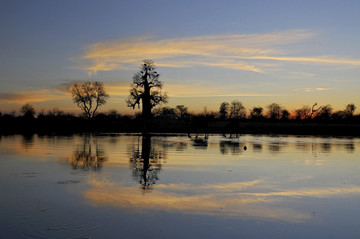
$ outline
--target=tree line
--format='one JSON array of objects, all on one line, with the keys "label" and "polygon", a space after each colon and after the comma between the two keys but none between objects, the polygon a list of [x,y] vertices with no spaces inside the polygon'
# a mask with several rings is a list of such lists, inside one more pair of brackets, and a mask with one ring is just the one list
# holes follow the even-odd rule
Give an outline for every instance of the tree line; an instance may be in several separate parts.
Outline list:
[{"label": "tree line", "polygon": [[[166,104],[168,99],[167,93],[162,91],[163,83],[159,80],[160,74],[156,71],[154,62],[150,60],[144,60],[139,71],[133,75],[128,97],[126,101],[127,106],[133,109],[136,107],[141,108],[141,112],[134,115],[123,115],[115,110],[111,110],[107,112],[98,112],[99,108],[106,104],[109,97],[102,82],[98,81],[90,82],[91,81],[73,83],[70,88],[73,101],[81,110],[81,115],[77,116],[73,114],[62,111],[56,108],[46,111],[36,112],[35,108],[30,104],[23,105],[20,109],[21,116],[16,116],[15,112],[8,114],[2,114],[0,111],[0,124],[12,122],[11,125],[22,124],[36,121],[38,124],[49,125],[53,128],[60,127],[66,128],[69,123],[73,124],[72,128],[81,127],[91,124],[91,127],[100,129],[105,126],[110,127],[125,128],[132,125],[131,130],[142,124],[149,128],[151,124],[156,125],[155,121],[162,122],[158,127],[164,127],[171,121],[192,121],[196,123],[192,127],[197,127],[196,122],[224,121],[263,122],[349,122],[360,123],[360,115],[354,114],[356,108],[355,104],[350,103],[342,110],[335,111],[331,105],[319,105],[315,103],[311,106],[304,106],[291,112],[289,110],[277,103],[271,103],[264,108],[260,106],[256,106],[248,109],[238,100],[220,103],[217,111],[209,111],[205,108],[203,112],[199,113],[193,113],[184,105],[177,105],[176,107],[162,106],[162,104]],[[125,125],[123,127],[119,126],[121,124]]]}]

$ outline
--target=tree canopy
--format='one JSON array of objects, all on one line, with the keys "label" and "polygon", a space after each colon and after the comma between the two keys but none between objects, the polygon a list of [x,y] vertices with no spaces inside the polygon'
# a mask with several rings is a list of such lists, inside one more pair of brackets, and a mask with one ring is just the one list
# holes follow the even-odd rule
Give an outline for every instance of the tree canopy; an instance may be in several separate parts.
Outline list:
[{"label": "tree canopy", "polygon": [[72,94],[73,100],[82,111],[83,109],[84,116],[89,119],[94,117],[97,110],[100,106],[106,104],[106,101],[109,96],[106,92],[104,88],[104,83],[97,81],[93,82],[87,81],[82,83],[75,83],[72,85],[70,90]]},{"label": "tree canopy", "polygon": [[167,94],[161,92],[163,85],[163,83],[159,80],[160,74],[156,72],[154,62],[150,60],[144,60],[141,66],[141,70],[133,75],[133,81],[131,85],[130,94],[126,101],[128,107],[132,107],[134,109],[137,105],[140,109],[140,104],[142,104],[142,116],[145,118],[151,118],[151,109],[162,103],[167,103]]}]

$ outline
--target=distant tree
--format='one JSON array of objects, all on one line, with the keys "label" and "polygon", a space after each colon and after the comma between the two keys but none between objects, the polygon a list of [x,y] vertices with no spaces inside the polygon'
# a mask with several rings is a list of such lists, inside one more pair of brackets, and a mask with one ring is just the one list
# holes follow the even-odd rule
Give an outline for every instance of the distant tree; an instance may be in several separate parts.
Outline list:
[{"label": "distant tree", "polygon": [[345,111],[340,111],[342,110],[338,111],[337,111],[333,113],[331,117],[333,118],[331,119],[338,120],[342,120],[348,117],[346,117]]},{"label": "distant tree", "polygon": [[106,103],[106,101],[109,96],[105,91],[103,83],[98,81],[92,82],[89,81],[81,83],[74,83],[70,90],[72,94],[73,100],[82,111],[87,119],[93,118],[98,108]]},{"label": "distant tree", "polygon": [[58,109],[58,108],[54,108],[50,110],[48,110],[47,115],[49,117],[61,117],[65,115],[65,112],[61,110]]},{"label": "distant tree", "polygon": [[289,111],[286,109],[282,109],[281,112],[281,120],[288,120],[290,115]]},{"label": "distant tree", "polygon": [[321,107],[321,109],[316,113],[316,117],[315,118],[322,120],[327,120],[331,118],[332,112],[333,109],[331,105],[327,104],[326,106]]},{"label": "distant tree", "polygon": [[345,112],[344,110],[346,118],[350,118],[353,117],[354,112],[356,108],[356,107],[352,102],[350,105],[349,103],[346,107]]},{"label": "distant tree", "polygon": [[270,119],[280,119],[281,113],[282,108],[281,107],[280,105],[276,103],[273,103],[267,106],[268,110],[268,114]]},{"label": "distant tree", "polygon": [[240,101],[234,100],[230,105],[230,117],[234,119],[236,118],[237,119],[246,118],[246,109],[242,104]]},{"label": "distant tree", "polygon": [[177,105],[175,109],[175,111],[177,115],[178,118],[183,119],[189,118],[190,115],[188,111],[188,108],[183,105]]},{"label": "distant tree", "polygon": [[263,114],[263,108],[261,107],[253,107],[253,108],[250,112],[250,117],[253,119],[258,119],[263,118],[262,112]]},{"label": "distant tree", "polygon": [[112,119],[116,119],[121,118],[121,114],[116,111],[118,110],[114,109],[110,109],[112,110],[109,110],[107,116],[108,114],[108,117]]},{"label": "distant tree", "polygon": [[22,106],[20,110],[20,111],[23,115],[23,117],[30,118],[34,118],[35,113],[36,113],[35,109],[32,105],[28,104],[26,104]]},{"label": "distant tree", "polygon": [[229,107],[230,107],[229,103],[225,102],[224,102],[222,103],[221,104],[219,110],[220,118],[222,119],[226,119],[228,117]]},{"label": "distant tree", "polygon": [[141,66],[141,70],[132,77],[133,81],[131,85],[130,94],[126,101],[128,107],[132,107],[134,109],[137,104],[140,109],[140,101],[142,105],[142,116],[145,118],[151,118],[151,112],[152,108],[162,103],[167,103],[167,94],[161,92],[163,85],[161,81],[159,81],[160,74],[155,71],[155,66],[152,60],[144,60]]},{"label": "distant tree", "polygon": [[311,117],[311,108],[308,106],[303,106],[302,108],[295,110],[295,116],[297,120],[303,120],[307,119]]},{"label": "distant tree", "polygon": [[316,110],[315,106],[316,108],[317,104],[316,102],[312,107],[311,112],[310,119],[312,119],[314,114],[319,111],[322,107],[323,106],[319,106]]}]

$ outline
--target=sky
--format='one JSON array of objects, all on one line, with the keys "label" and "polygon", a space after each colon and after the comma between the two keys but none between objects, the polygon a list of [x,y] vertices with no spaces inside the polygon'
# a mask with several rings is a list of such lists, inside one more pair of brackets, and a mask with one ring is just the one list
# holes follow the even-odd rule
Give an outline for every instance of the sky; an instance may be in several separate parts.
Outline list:
[{"label": "sky", "polygon": [[311,106],[316,102],[320,105],[330,104],[336,110],[343,110],[349,102],[358,106],[356,113],[360,112],[360,33],[359,29],[360,15],[360,1],[342,0],[293,1],[289,0],[217,0],[148,1],[138,0],[127,1],[119,0],[0,0],[0,112],[19,112],[20,107],[27,103],[32,104],[38,112],[55,108],[69,112],[80,113],[68,90],[71,83],[87,81],[103,81],[110,98],[100,110],[105,112],[114,109],[124,114],[137,112],[127,107],[125,100],[129,93],[132,76],[139,71],[143,59],[152,59],[169,98],[167,106],[186,105],[191,112],[218,111],[220,103],[238,100],[248,109],[260,106],[264,108],[271,103],[277,103],[291,111],[306,105]]}]

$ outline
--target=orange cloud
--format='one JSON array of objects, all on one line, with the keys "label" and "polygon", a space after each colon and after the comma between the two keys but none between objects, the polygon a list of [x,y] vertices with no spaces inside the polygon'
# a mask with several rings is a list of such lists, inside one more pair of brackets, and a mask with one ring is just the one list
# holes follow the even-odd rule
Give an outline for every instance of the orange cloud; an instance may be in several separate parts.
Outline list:
[{"label": "orange cloud", "polygon": [[232,69],[249,71],[261,73],[263,71],[250,62],[238,61],[237,57],[253,57],[266,56],[280,53],[280,51],[270,47],[298,42],[307,38],[314,36],[314,34],[306,30],[291,30],[287,31],[275,32],[263,34],[216,35],[178,38],[159,40],[149,37],[129,38],[93,44],[87,47],[86,52],[81,58],[82,61],[90,62],[90,64],[80,64],[75,68],[81,68],[87,70],[91,75],[99,71],[106,71],[123,69],[134,65],[138,65],[143,59],[153,59],[159,66],[176,67],[189,67],[197,65],[213,66]]},{"label": "orange cloud", "polygon": [[22,91],[14,93],[8,93],[0,94],[0,100],[3,100],[9,103],[15,103],[20,104],[36,102],[42,102],[56,100],[62,100],[70,98],[67,94],[56,89],[39,89],[41,90],[31,91]]},{"label": "orange cloud", "polygon": [[336,58],[316,57],[286,57],[266,56],[260,56],[240,57],[234,56],[234,58],[242,59],[259,60],[273,60],[277,61],[294,62],[308,63],[329,64],[339,64],[355,66],[360,66],[360,60],[356,59],[346,59]]}]

